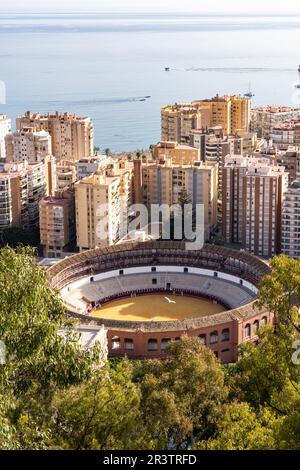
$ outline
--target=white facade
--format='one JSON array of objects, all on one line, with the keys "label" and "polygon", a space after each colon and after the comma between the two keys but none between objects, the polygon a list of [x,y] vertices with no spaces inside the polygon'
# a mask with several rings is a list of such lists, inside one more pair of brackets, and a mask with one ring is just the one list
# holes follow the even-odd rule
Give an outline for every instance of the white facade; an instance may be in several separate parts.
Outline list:
[{"label": "white facade", "polygon": [[300,259],[300,181],[295,181],[288,190],[284,193],[282,224],[282,250],[283,254],[295,259]]},{"label": "white facade", "polygon": [[34,128],[25,128],[20,131],[15,132],[6,136],[6,161],[9,162],[21,163],[25,161],[31,163],[35,163],[43,161],[47,155],[51,155],[51,137],[49,133],[43,130],[38,132],[36,132]]}]

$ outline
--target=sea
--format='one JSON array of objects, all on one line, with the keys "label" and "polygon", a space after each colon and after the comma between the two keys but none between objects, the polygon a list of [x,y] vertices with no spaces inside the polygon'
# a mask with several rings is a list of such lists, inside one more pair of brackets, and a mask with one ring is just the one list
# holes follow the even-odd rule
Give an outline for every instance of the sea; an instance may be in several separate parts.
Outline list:
[{"label": "sea", "polygon": [[168,103],[182,102],[211,97],[217,94],[242,94],[253,91],[253,106],[270,104],[300,106],[300,89],[294,88],[300,79],[298,69],[300,62],[300,16],[260,16],[180,14],[112,13],[19,14],[0,14],[0,112],[9,115],[14,122],[16,117],[28,110],[41,113],[58,111],[76,113],[93,117],[95,132],[95,143],[101,150],[108,148],[117,152],[144,149],[160,140],[160,108]]}]

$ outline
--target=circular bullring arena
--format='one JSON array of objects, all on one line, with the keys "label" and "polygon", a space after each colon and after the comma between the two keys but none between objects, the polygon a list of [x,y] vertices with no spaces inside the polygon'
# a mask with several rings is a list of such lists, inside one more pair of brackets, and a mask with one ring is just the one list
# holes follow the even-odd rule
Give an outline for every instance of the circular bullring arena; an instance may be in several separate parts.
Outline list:
[{"label": "circular bullring arena", "polygon": [[269,273],[270,269],[265,262],[249,254],[213,245],[205,245],[201,250],[187,251],[183,242],[175,242],[158,241],[154,242],[136,242],[83,252],[67,258],[48,269],[47,273],[51,286],[59,290],[69,315],[76,317],[83,323],[104,325],[107,330],[109,356],[127,355],[133,358],[163,357],[167,346],[170,341],[178,339],[185,334],[199,338],[206,346],[211,348],[222,363],[236,362],[238,345],[245,341],[256,341],[259,327],[273,321],[271,314],[264,309],[258,310],[255,304],[258,292],[258,285],[262,276]]}]

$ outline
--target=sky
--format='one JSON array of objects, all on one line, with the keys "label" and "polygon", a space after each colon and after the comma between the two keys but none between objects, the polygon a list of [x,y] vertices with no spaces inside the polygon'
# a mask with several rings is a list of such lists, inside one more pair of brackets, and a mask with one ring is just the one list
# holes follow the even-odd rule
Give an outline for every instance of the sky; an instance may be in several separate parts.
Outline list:
[{"label": "sky", "polygon": [[72,12],[76,11],[123,12],[131,11],[142,12],[178,12],[221,13],[225,12],[230,13],[236,12],[247,13],[291,14],[295,12],[300,13],[300,3],[295,0],[286,0],[283,2],[280,0],[183,0],[42,0],[11,0],[8,2],[5,0],[0,0],[2,12],[16,11],[23,12],[52,12],[65,11]]}]

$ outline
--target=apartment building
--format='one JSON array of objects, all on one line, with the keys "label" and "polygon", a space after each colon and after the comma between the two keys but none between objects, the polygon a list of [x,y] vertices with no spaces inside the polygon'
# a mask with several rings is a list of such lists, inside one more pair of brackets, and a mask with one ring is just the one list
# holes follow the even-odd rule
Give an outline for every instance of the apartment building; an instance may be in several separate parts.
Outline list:
[{"label": "apartment building", "polygon": [[251,109],[251,122],[250,127],[251,131],[256,132],[258,137],[266,139],[271,139],[274,129],[280,128],[284,122],[289,121],[298,121],[300,118],[300,109],[293,108],[289,107],[271,106],[267,106],[263,107],[259,107]]},{"label": "apartment building", "polygon": [[225,135],[235,134],[239,131],[243,131],[248,132],[250,127],[250,120],[251,100],[243,96],[238,95],[228,96],[221,96],[217,95],[211,99],[193,101],[192,105],[196,106],[200,111],[202,116],[202,126],[205,127],[221,126],[224,134]]},{"label": "apartment building", "polygon": [[300,259],[300,181],[294,181],[286,191],[284,194],[283,202],[282,219],[282,253],[292,258],[296,259]]},{"label": "apartment building", "polygon": [[236,95],[232,96],[221,96],[217,95],[211,99],[199,100],[189,103],[169,105],[161,109],[161,141],[177,141],[178,143],[187,144],[190,142],[190,135],[192,130],[211,127],[220,126],[224,135],[234,134],[240,131],[248,132],[250,125],[250,118],[251,100],[245,97]]},{"label": "apartment building", "polygon": [[249,158],[239,155],[230,155],[226,156],[222,170],[222,233],[226,243],[242,243],[243,239],[243,207],[244,203],[243,184],[243,177],[245,176],[249,163]]},{"label": "apartment building", "polygon": [[11,131],[11,119],[9,119],[6,115],[0,114],[0,160],[4,161],[6,158],[6,150],[5,139],[6,135],[10,133]]},{"label": "apartment building", "polygon": [[273,146],[280,150],[286,150],[290,146],[294,146],[296,141],[295,134],[295,125],[294,121],[289,121],[281,124],[273,128],[271,132],[271,140]]},{"label": "apartment building", "polygon": [[52,139],[52,154],[56,157],[57,161],[64,160],[75,161],[93,154],[93,124],[90,117],[85,117],[67,113],[57,113],[53,115],[49,114],[46,115],[36,114],[29,111],[22,116],[17,118],[16,122],[18,132],[24,128],[33,127],[38,131],[48,131]]},{"label": "apartment building", "polygon": [[190,132],[193,129],[197,129],[201,128],[201,113],[197,106],[189,104],[176,104],[174,105],[168,105],[162,108],[161,113],[161,141],[166,142],[176,142],[182,144],[188,144]]},{"label": "apartment building", "polygon": [[204,214],[205,236],[208,241],[211,232],[217,223],[217,189],[218,167],[209,165],[203,162],[195,162],[190,165],[178,165],[174,164],[169,161],[164,164],[155,164],[143,165],[142,170],[142,200],[150,212],[152,204],[160,205],[165,204],[169,206],[180,203],[180,199],[183,189],[187,195],[189,201],[195,208],[198,203],[204,205]]},{"label": "apartment building", "polygon": [[62,160],[56,164],[56,185],[57,191],[62,191],[68,189],[69,189],[73,186],[76,181],[76,166],[75,162],[66,160]]},{"label": "apartment building", "polygon": [[56,158],[51,155],[47,155],[44,160],[45,172],[46,196],[53,196],[56,190],[57,181],[56,180]]},{"label": "apartment building", "polygon": [[39,204],[40,238],[44,256],[48,258],[61,258],[65,252],[73,248],[73,244],[75,243],[75,196],[74,191],[67,190],[69,191],[56,192],[54,196],[49,196],[42,199]]},{"label": "apartment building", "polygon": [[289,184],[296,180],[300,180],[300,147],[291,146],[285,151],[276,152],[274,160],[278,165],[284,166],[289,176]]},{"label": "apartment building", "polygon": [[93,157],[88,157],[81,159],[77,162],[76,163],[76,179],[79,180],[86,177],[90,176],[96,172],[102,167],[103,167],[108,164],[113,162],[111,158],[106,156],[107,155],[97,155]]},{"label": "apartment building", "polygon": [[1,230],[12,227],[17,227],[29,230],[38,228],[39,224],[39,201],[46,195],[45,172],[44,163],[30,164],[26,162],[18,164],[2,164],[0,168],[0,199],[1,203],[0,212],[0,224]]},{"label": "apartment building", "polygon": [[227,243],[241,243],[245,250],[256,255],[268,258],[279,252],[281,244],[281,218],[283,195],[288,185],[288,174],[284,167],[273,163],[268,159],[250,158],[229,156],[225,161],[223,172],[223,235]]},{"label": "apartment building", "polygon": [[288,176],[284,167],[277,165],[271,166],[265,163],[248,167],[247,172],[243,179],[244,201],[243,230],[243,246],[246,251],[264,257],[269,258],[280,252],[281,246],[281,227],[282,215],[283,195],[288,186]]},{"label": "apartment building", "polygon": [[26,220],[28,211],[27,196],[27,176],[22,172],[9,172],[2,170],[4,171],[0,171],[0,232],[13,227],[23,227]]},{"label": "apartment building", "polygon": [[99,170],[91,176],[82,179],[75,184],[76,223],[77,245],[81,251],[98,247],[111,245],[117,242],[126,233],[123,233],[123,223],[124,217],[127,217],[127,210],[132,201],[132,164],[123,162],[117,162],[107,167]]},{"label": "apartment building", "polygon": [[172,163],[177,164],[193,164],[194,161],[200,161],[200,149],[191,147],[190,145],[179,144],[176,142],[161,141],[158,145],[155,146],[153,154],[155,159],[157,163],[171,159]]},{"label": "apartment building", "polygon": [[34,128],[28,127],[24,127],[22,130],[6,135],[5,141],[6,147],[6,162],[22,163],[22,162],[26,161],[30,163],[35,163],[43,161],[47,155],[51,155],[52,146],[51,145],[51,137],[49,133],[43,130],[38,131]]}]

